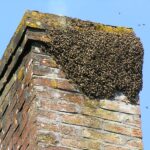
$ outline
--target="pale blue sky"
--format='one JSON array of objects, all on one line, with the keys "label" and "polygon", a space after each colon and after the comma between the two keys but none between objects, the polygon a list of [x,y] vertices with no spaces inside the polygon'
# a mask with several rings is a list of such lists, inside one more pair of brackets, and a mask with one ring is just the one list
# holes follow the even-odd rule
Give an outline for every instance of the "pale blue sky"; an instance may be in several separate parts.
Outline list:
[{"label": "pale blue sky", "polygon": [[34,10],[38,10],[43,12],[59,14],[83,19],[85,20],[89,20],[106,24],[113,25],[131,27],[135,30],[136,35],[140,37],[143,44],[145,50],[144,55],[144,66],[143,70],[144,82],[144,86],[142,91],[140,95],[141,101],[142,125],[143,134],[144,142],[144,150],[150,150],[150,92],[150,88],[149,90],[150,84],[150,49],[149,51],[150,43],[149,37],[150,33],[150,21],[148,21],[150,17],[150,0],[43,0],[39,0],[35,2],[35,0],[27,0],[23,1],[17,0],[5,0],[0,2],[0,57],[2,57],[4,51],[9,42],[9,41],[16,29],[24,13],[27,9]]}]

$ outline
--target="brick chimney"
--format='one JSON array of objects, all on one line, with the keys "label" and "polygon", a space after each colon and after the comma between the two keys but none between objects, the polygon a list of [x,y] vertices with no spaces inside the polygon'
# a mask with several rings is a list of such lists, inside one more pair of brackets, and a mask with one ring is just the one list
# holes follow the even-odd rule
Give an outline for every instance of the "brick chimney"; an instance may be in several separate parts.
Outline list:
[{"label": "brick chimney", "polygon": [[135,35],[132,29],[121,27],[115,27],[66,17],[40,13],[35,11],[27,11],[24,16],[9,44],[3,56],[0,66],[0,150],[94,150],[143,150],[142,142],[141,123],[139,100],[138,96],[142,86],[142,75],[143,49],[139,39]]}]

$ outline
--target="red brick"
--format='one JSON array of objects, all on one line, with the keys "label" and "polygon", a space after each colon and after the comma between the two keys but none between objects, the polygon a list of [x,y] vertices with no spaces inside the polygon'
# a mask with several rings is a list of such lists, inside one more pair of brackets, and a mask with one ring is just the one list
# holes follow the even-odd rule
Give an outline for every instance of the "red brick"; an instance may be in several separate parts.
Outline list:
[{"label": "red brick", "polygon": [[119,113],[121,112],[116,112],[112,111],[99,108],[92,108],[84,106],[83,106],[81,110],[81,113],[86,115],[98,117],[103,119],[110,120],[118,122],[121,122],[125,124],[135,126],[140,127],[140,118],[138,116],[134,116],[129,114]]},{"label": "red brick", "polygon": [[138,105],[126,104],[125,102],[115,101],[105,100],[101,100],[100,103],[100,107],[110,110],[114,110],[115,111],[127,113],[132,114],[136,114],[140,115],[140,106]]},{"label": "red brick", "polygon": [[60,100],[50,100],[52,99],[48,100],[43,100],[42,98],[41,103],[41,108],[47,110],[52,110],[66,112],[77,113],[79,111],[77,106],[75,104],[71,104],[64,102],[66,101]]},{"label": "red brick", "polygon": [[56,89],[60,89],[70,91],[78,91],[73,84],[69,83],[69,81],[67,80],[50,79],[36,78],[37,79],[33,79],[33,84],[35,85],[39,85],[46,86]]},{"label": "red brick", "polygon": [[62,114],[61,113],[60,118],[63,123],[67,123],[68,124],[81,126],[95,128],[101,128],[103,123],[103,122],[98,119],[92,117],[79,115],[77,114]]},{"label": "red brick", "polygon": [[142,139],[131,139],[133,140],[129,140],[127,143],[127,145],[137,148],[141,149],[142,150],[143,146]]}]

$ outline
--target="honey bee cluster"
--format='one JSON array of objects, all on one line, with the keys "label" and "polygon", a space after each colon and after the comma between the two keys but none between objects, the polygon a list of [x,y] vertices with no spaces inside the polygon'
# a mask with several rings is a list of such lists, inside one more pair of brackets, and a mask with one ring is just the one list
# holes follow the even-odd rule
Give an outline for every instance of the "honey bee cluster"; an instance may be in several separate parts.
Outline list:
[{"label": "honey bee cluster", "polygon": [[113,98],[116,92],[121,92],[129,98],[131,102],[136,102],[136,97],[139,93],[142,88],[142,74],[143,54],[143,50],[142,45],[139,39],[135,37],[134,33],[127,32],[107,32],[106,30],[96,29],[97,26],[89,22],[73,21],[65,28],[57,28],[53,27],[48,29],[48,34],[51,39],[51,44],[50,42],[46,51],[49,55],[53,55],[57,61],[62,67],[68,78],[78,85],[79,89],[88,96],[92,98],[99,98],[97,99],[106,98]]}]

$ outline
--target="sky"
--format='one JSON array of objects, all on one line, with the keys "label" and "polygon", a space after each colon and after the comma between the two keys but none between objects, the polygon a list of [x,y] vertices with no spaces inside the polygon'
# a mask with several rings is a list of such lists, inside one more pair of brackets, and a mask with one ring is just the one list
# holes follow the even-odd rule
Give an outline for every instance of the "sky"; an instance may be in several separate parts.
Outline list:
[{"label": "sky", "polygon": [[8,44],[24,14],[26,10],[37,10],[43,12],[56,14],[60,15],[64,15],[85,20],[89,20],[91,21],[98,22],[109,25],[119,26],[132,27],[136,34],[140,38],[144,48],[144,54],[143,75],[143,89],[140,94],[140,103],[142,119],[142,130],[143,134],[144,150],[150,150],[150,100],[148,100],[150,97],[150,49],[149,51],[150,45],[150,22],[148,18],[150,18],[150,0],[43,0],[39,0],[35,2],[35,0],[5,0],[0,2],[0,58],[1,58]]}]

